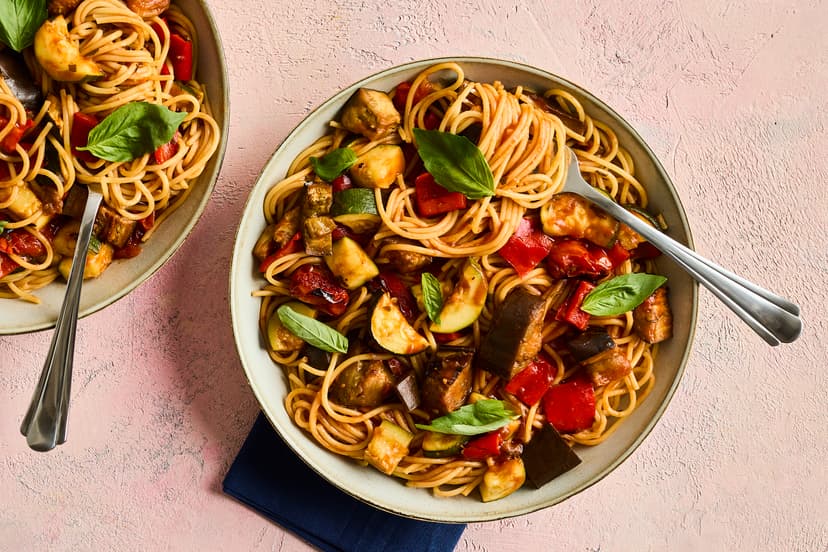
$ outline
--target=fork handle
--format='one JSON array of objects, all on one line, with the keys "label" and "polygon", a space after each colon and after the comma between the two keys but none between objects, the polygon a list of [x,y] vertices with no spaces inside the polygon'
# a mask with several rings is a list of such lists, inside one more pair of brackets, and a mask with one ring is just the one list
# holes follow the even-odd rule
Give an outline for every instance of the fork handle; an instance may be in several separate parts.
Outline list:
[{"label": "fork handle", "polygon": [[628,211],[590,186],[588,190],[584,190],[582,195],[600,207],[616,219],[626,224],[649,241],[662,252],[673,259],[695,279],[702,284],[733,311],[770,345],[775,346],[781,343],[790,343],[798,338],[802,330],[799,306],[738,276],[705,258],[658,230],[650,226]]}]

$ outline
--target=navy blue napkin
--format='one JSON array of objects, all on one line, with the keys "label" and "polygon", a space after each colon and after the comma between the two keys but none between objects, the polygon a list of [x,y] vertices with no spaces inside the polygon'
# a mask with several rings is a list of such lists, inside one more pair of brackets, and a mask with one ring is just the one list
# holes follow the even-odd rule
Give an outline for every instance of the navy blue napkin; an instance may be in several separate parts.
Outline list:
[{"label": "navy blue napkin", "polygon": [[324,551],[365,552],[396,550],[432,552],[453,551],[466,525],[425,522],[402,517],[379,510],[348,495],[327,482],[303,463],[281,439],[264,416],[260,414],[223,482],[224,491]]}]

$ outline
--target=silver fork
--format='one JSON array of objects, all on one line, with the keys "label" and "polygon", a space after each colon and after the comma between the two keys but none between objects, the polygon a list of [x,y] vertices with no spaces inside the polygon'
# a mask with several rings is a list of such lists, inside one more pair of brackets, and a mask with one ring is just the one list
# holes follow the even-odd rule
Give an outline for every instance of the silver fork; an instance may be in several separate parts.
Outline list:
[{"label": "silver fork", "polygon": [[54,333],[48,354],[30,405],[21,425],[21,433],[26,436],[28,445],[33,449],[39,451],[47,451],[65,442],[68,410],[70,395],[74,346],[81,288],[87,252],[97,211],[102,199],[99,193],[89,190],[84,210],[63,302],[57,319]]},{"label": "silver fork", "polygon": [[632,228],[666,255],[675,260],[677,264],[708,289],[769,344],[773,346],[794,341],[799,337],[802,329],[799,306],[740,277],[705,258],[656,229],[650,226],[590,185],[582,178],[576,154],[569,149],[570,159],[563,191],[576,193],[594,203],[616,219]]}]

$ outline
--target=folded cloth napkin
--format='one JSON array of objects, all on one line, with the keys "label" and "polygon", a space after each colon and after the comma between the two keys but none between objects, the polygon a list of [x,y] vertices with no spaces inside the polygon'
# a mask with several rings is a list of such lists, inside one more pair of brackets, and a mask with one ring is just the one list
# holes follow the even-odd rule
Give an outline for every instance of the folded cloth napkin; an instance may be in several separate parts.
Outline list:
[{"label": "folded cloth napkin", "polygon": [[394,550],[440,552],[453,550],[464,530],[466,525],[425,522],[402,517],[379,510],[350,496],[331,485],[303,463],[284,443],[264,416],[260,414],[223,482],[224,492],[257,510],[277,523],[324,551],[354,551],[365,552]]}]

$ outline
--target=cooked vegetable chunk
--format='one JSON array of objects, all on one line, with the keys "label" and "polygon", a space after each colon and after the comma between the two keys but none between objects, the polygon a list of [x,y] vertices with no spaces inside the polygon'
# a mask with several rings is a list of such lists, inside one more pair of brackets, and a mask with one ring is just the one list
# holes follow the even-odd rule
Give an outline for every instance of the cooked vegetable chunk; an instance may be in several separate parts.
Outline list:
[{"label": "cooked vegetable chunk", "polygon": [[582,364],[588,372],[595,386],[601,386],[624,377],[632,371],[632,366],[624,351],[620,348],[616,347],[605,351],[583,361]]},{"label": "cooked vegetable chunk", "polygon": [[344,237],[333,243],[331,255],[325,257],[325,262],[334,274],[339,277],[347,289],[352,290],[357,289],[379,274],[378,268],[357,242],[348,237]]},{"label": "cooked vegetable chunk", "polygon": [[426,431],[422,444],[423,455],[430,458],[441,458],[460,454],[463,444],[469,440],[469,436],[440,433],[430,431]]},{"label": "cooked vegetable chunk", "polygon": [[396,299],[392,298],[391,294],[387,292],[381,295],[374,308],[371,317],[371,332],[376,342],[383,348],[395,354],[410,355],[422,352],[428,345],[428,341],[409,324],[399,307]]},{"label": "cooked vegetable chunk", "polygon": [[564,192],[556,194],[542,208],[540,214],[544,232],[553,237],[569,237],[586,239],[591,242],[602,247],[611,246],[614,242],[618,231],[619,223],[583,197],[573,193]]},{"label": "cooked vegetable chunk", "polygon": [[[271,349],[276,352],[282,353],[295,351],[299,349],[304,345],[304,341],[299,337],[294,334],[284,326],[279,317],[276,309],[274,309],[269,318],[266,330],[266,336]],[[314,318],[317,318],[317,311],[305,304],[297,301],[286,303],[291,308],[300,314]]]},{"label": "cooked vegetable chunk", "polygon": [[[84,279],[97,278],[106,270],[113,260],[114,250],[108,243],[102,243],[97,253],[87,253],[84,270]],[[58,266],[58,270],[64,278],[68,280],[70,274],[72,263],[72,257],[63,258]]]},{"label": "cooked vegetable chunk", "polygon": [[395,386],[395,390],[402,403],[403,403],[408,411],[411,411],[419,407],[421,401],[420,396],[418,383],[414,372],[411,372],[399,381]]},{"label": "cooked vegetable chunk", "polygon": [[633,310],[634,329],[641,339],[649,343],[657,343],[672,337],[672,315],[668,300],[667,288],[660,287],[648,298]]},{"label": "cooked vegetable chunk", "polygon": [[99,237],[101,240],[109,243],[116,247],[123,247],[131,235],[137,225],[137,221],[128,218],[121,215],[115,210],[105,205],[101,205],[98,210],[93,230],[93,234]]},{"label": "cooked vegetable chunk", "polygon": [[580,464],[581,460],[568,444],[551,425],[544,424],[543,428],[533,434],[531,441],[524,446],[522,458],[523,458],[527,478],[535,488],[539,488],[553,479]]},{"label": "cooked vegetable chunk", "polygon": [[143,18],[148,19],[162,14],[169,8],[170,0],[126,0],[126,4],[131,10],[139,15]]},{"label": "cooked vegetable chunk", "polygon": [[395,379],[382,360],[355,362],[342,371],[331,385],[331,398],[338,404],[350,407],[375,407],[381,405],[386,398],[390,395],[394,388]]},{"label": "cooked vegetable chunk", "polygon": [[459,281],[444,304],[436,321],[431,323],[430,328],[431,332],[447,333],[456,332],[473,324],[478,318],[485,304],[488,288],[488,282],[483,272],[475,259],[467,258]]},{"label": "cooked vegetable chunk", "polygon": [[580,362],[605,351],[616,347],[615,342],[604,327],[591,327],[569,341],[569,347],[574,358]]},{"label": "cooked vegetable chunk", "polygon": [[0,203],[5,203],[14,194],[13,198],[10,204],[5,207],[5,210],[10,213],[15,220],[22,220],[30,217],[42,209],[42,203],[25,182],[21,184],[13,187],[0,189]]},{"label": "cooked vegetable chunk", "polygon": [[399,463],[408,453],[408,446],[413,436],[410,432],[387,420],[383,420],[380,425],[374,428],[372,437],[368,444],[364,454],[364,459],[383,473],[390,475],[396,468]]},{"label": "cooked vegetable chunk", "polygon": [[496,313],[489,332],[482,341],[477,361],[479,367],[508,381],[523,369],[537,356],[542,344],[541,329],[547,306],[544,299],[529,292],[521,287],[511,292]]},{"label": "cooked vegetable chunk", "polygon": [[396,145],[383,144],[375,147],[359,157],[356,162],[350,169],[351,177],[356,184],[365,188],[380,189],[389,188],[396,180],[397,176],[402,174],[405,168],[405,159],[402,149]]},{"label": "cooked vegetable chunk", "polygon": [[484,475],[479,488],[483,502],[488,502],[500,499],[512,493],[521,487],[525,481],[526,474],[523,462],[520,457],[508,459],[500,463],[496,463],[488,468]]},{"label": "cooked vegetable chunk", "polygon": [[[384,247],[382,255],[395,267],[398,272],[405,274],[420,271],[432,262],[432,257],[415,252],[404,250]],[[398,237],[392,237],[384,239],[384,244],[393,246],[410,245],[416,245],[413,241]]]},{"label": "cooked vegetable chunk", "polygon": [[394,106],[390,97],[384,92],[368,89],[362,87],[349,100],[344,109],[341,119],[342,126],[350,131],[364,136],[371,140],[376,140],[396,131],[400,124],[401,120],[400,114]]},{"label": "cooked vegetable chunk", "polygon": [[305,187],[305,195],[303,201],[301,213],[303,220],[303,230],[302,234],[305,244],[305,250],[307,254],[320,256],[331,255],[332,251],[332,232],[336,225],[334,221],[328,216],[332,203],[332,190],[329,184],[319,181],[310,184]]},{"label": "cooked vegetable chunk", "polygon": [[14,96],[22,103],[25,108],[33,113],[37,113],[42,103],[42,94],[40,89],[34,82],[21,54],[15,52],[10,48],[0,48],[0,74],[11,91]]},{"label": "cooked vegetable chunk", "polygon": [[95,62],[81,55],[78,44],[72,41],[65,18],[60,15],[52,20],[46,20],[36,32],[34,40],[34,51],[36,59],[50,77],[58,81],[71,82],[93,80],[103,76],[103,72]]},{"label": "cooked vegetable chunk", "polygon": [[437,356],[427,369],[422,383],[422,409],[433,416],[439,416],[447,414],[455,410],[464,404],[471,390],[473,372],[472,367],[473,354],[469,352],[462,352],[446,355],[442,354]]}]

